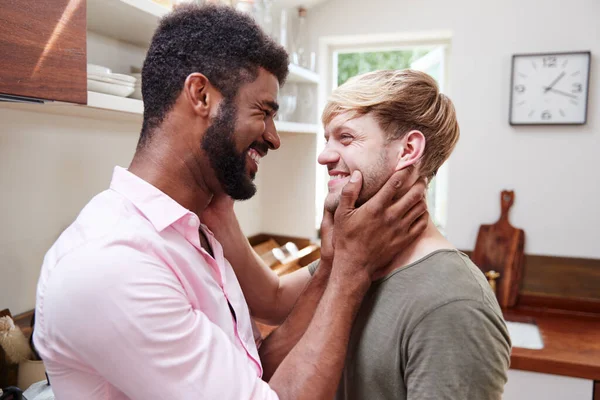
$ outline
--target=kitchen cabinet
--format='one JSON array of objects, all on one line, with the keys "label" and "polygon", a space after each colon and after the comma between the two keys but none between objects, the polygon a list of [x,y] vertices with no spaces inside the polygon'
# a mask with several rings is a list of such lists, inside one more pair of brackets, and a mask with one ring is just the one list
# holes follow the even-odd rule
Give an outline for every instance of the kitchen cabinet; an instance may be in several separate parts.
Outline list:
[{"label": "kitchen cabinet", "polygon": [[548,374],[510,369],[508,372],[508,381],[505,387],[505,391],[503,396],[503,400],[593,400],[593,390],[594,382],[593,380],[577,378]]},{"label": "kitchen cabinet", "polygon": [[24,99],[51,100],[73,103],[85,104],[87,100],[86,61],[86,0],[5,0],[0,3],[0,77],[0,94],[5,99],[19,98]]}]

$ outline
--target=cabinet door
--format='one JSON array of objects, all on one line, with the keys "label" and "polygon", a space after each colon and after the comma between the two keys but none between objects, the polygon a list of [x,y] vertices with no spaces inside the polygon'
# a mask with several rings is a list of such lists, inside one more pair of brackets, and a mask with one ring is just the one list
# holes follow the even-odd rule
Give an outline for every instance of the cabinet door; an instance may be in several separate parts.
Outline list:
[{"label": "cabinet door", "polygon": [[86,0],[0,0],[0,95],[4,95],[87,104],[86,45]]},{"label": "cabinet door", "polygon": [[508,372],[508,381],[506,385],[503,400],[593,400],[593,386],[594,382],[591,380],[539,373],[511,369]]}]

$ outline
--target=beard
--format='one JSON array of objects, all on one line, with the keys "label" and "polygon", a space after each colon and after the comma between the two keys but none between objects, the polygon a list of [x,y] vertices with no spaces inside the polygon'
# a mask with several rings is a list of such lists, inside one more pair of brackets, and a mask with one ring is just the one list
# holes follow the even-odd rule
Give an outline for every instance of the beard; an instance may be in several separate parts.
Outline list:
[{"label": "beard", "polygon": [[[360,169],[362,176],[362,186],[355,204],[355,207],[360,207],[375,195],[379,191],[394,172],[389,166],[389,161],[386,150],[383,149],[376,161],[376,162],[364,168]],[[325,201],[325,208],[330,212],[335,213],[340,201],[342,188],[338,188],[338,192],[328,194]],[[340,169],[345,170],[337,165],[336,169]]]},{"label": "beard", "polygon": [[234,139],[234,135],[237,116],[237,111],[235,105],[232,100],[226,98],[223,101],[215,118],[203,137],[201,145],[208,157],[211,166],[224,192],[235,200],[246,200],[252,197],[256,192],[256,187],[253,181],[254,175],[250,177],[246,170],[246,151],[238,152]]}]

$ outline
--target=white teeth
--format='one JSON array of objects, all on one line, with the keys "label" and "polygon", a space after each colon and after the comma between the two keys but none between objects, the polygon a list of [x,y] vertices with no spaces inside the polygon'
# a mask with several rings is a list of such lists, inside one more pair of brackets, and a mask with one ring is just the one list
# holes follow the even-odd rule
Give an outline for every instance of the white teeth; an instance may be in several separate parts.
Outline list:
[{"label": "white teeth", "polygon": [[250,157],[257,165],[261,163],[260,162],[261,157],[254,149],[250,149],[249,151],[248,149],[248,154]]},{"label": "white teeth", "polygon": [[331,177],[330,175],[330,180],[341,179],[345,178],[347,176],[343,175],[332,175]]}]

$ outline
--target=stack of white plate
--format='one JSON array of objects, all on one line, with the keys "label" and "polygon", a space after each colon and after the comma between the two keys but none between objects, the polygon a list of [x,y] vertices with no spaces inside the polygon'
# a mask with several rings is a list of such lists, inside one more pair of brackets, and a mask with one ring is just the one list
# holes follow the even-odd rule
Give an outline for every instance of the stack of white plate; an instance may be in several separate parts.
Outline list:
[{"label": "stack of white plate", "polygon": [[87,67],[88,76],[87,81],[88,90],[101,93],[122,97],[126,97],[132,94],[135,90],[136,78],[132,76],[128,75],[114,73],[108,68],[101,66],[92,64],[88,64]]},{"label": "stack of white plate", "polygon": [[129,97],[140,100],[142,100],[142,96],[141,83],[142,85],[141,73],[132,73],[131,75],[136,78],[136,81],[133,92]]}]

